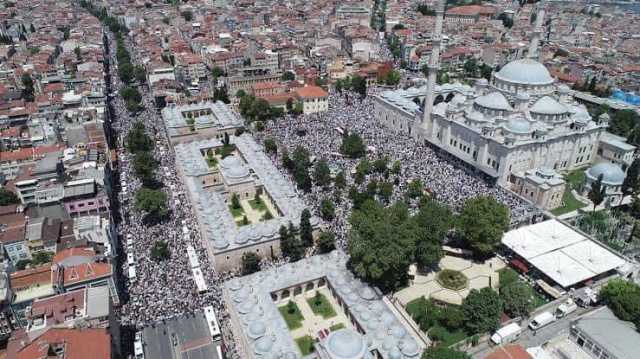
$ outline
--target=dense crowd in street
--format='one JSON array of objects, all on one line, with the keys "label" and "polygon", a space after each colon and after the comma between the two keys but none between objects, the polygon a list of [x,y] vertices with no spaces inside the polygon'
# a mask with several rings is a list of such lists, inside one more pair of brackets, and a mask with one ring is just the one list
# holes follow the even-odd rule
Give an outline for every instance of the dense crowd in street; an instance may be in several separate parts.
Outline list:
[{"label": "dense crowd in street", "polygon": [[[401,162],[401,171],[398,175],[391,202],[402,199],[410,182],[420,178],[426,190],[437,200],[449,206],[454,210],[459,209],[466,199],[483,195],[492,196],[509,208],[513,220],[523,221],[538,213],[533,206],[501,188],[491,185],[457,160],[450,157],[444,158],[433,149],[404,134],[395,133],[374,120],[372,95],[378,91],[374,87],[364,99],[352,92],[332,93],[329,98],[329,111],[319,114],[291,116],[268,124],[264,132],[258,135],[259,139],[274,138],[280,147],[285,146],[290,154],[300,145],[318,159],[324,159],[335,172],[343,171],[347,174],[348,184],[344,191],[354,184],[350,175],[360,160],[343,157],[339,152],[343,131],[359,133],[369,150],[368,158],[373,161],[380,156],[388,156],[390,164],[397,160]],[[336,219],[329,224],[342,248],[346,245],[345,240],[348,228],[347,219],[351,203],[344,192],[341,199],[336,205]],[[332,195],[320,187],[314,187],[310,193],[300,193],[318,213],[320,201],[324,198],[335,200]],[[371,178],[367,178],[360,186],[361,191]],[[278,159],[277,164],[282,169],[282,163]],[[369,177],[378,176],[372,173]]]},{"label": "dense crowd in street", "polygon": [[[141,328],[151,323],[201,310],[205,306],[213,306],[222,327],[227,355],[233,358],[237,357],[231,331],[228,327],[228,316],[222,302],[221,284],[226,278],[217,274],[209,263],[207,255],[201,245],[200,238],[190,204],[186,198],[184,188],[177,174],[173,155],[170,150],[167,137],[146,86],[137,86],[142,95],[144,109],[133,116],[127,111],[123,99],[114,95],[111,101],[112,127],[118,139],[119,173],[121,181],[127,187],[120,190],[120,213],[122,217],[118,231],[126,259],[131,251],[135,264],[136,277],[127,279],[125,289],[130,299],[119,308],[121,324]],[[135,176],[132,168],[133,158],[124,148],[124,140],[130,128],[139,120],[144,124],[148,134],[155,142],[153,156],[158,163],[156,178],[169,198],[169,215],[159,223],[152,225],[145,224],[144,214],[135,208],[135,194],[142,184]],[[205,293],[198,293],[187,255],[187,245],[192,245],[196,250],[200,264],[208,289]],[[171,254],[167,260],[157,261],[151,258],[151,249],[158,240],[166,241]],[[112,65],[111,90],[116,92],[125,86],[116,75]],[[126,260],[121,260],[122,272],[126,277],[130,265]],[[133,246],[125,246],[126,238],[132,238]],[[110,48],[115,48],[115,40],[109,37]],[[112,64],[117,63],[113,51],[110,56]],[[136,53],[131,54],[135,62]]]}]

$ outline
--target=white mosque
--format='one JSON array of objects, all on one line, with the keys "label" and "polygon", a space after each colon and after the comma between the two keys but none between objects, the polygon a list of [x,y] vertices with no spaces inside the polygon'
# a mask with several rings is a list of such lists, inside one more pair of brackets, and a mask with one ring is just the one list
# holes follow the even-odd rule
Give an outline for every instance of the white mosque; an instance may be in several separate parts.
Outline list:
[{"label": "white mosque", "polygon": [[[567,86],[557,84],[544,65],[535,60],[539,35],[536,30],[529,51],[530,57],[508,63],[499,71],[493,74],[490,82],[484,79],[477,80],[473,87],[457,83],[438,86],[430,77],[426,86],[382,93],[375,98],[376,119],[395,131],[404,132],[452,155],[496,180],[498,184],[516,191],[547,209],[560,206],[564,183],[558,173],[585,167],[604,161],[610,165],[600,167],[613,171],[617,177],[631,163],[635,147],[626,143],[625,139],[606,133],[609,117],[604,115],[597,119],[592,118],[585,106],[576,102]],[[439,69],[436,50],[432,57],[430,74],[435,74]],[[538,16],[539,28],[544,14],[541,9]]]}]

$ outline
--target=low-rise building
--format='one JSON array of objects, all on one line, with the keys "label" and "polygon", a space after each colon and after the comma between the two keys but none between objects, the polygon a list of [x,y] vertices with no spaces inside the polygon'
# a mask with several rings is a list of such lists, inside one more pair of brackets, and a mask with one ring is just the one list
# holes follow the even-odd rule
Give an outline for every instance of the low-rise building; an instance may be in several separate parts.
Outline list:
[{"label": "low-rise building", "polygon": [[202,139],[216,138],[222,139],[225,133],[231,135],[235,133],[235,130],[243,126],[242,120],[222,102],[212,102],[208,101],[181,105],[177,105],[173,104],[166,107],[162,110],[162,115],[168,135],[172,144],[182,143]]},{"label": "low-rise building", "polygon": [[328,111],[328,93],[320,87],[316,86],[305,86],[292,89],[292,90],[296,95],[298,99],[302,104],[304,114],[310,114],[324,112]]}]

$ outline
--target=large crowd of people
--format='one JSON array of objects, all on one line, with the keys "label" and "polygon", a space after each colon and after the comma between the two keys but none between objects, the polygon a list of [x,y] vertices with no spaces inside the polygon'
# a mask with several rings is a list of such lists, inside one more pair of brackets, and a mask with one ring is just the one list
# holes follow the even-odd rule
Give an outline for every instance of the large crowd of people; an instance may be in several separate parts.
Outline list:
[{"label": "large crowd of people", "polygon": [[[112,125],[119,143],[119,174],[125,189],[120,192],[120,213],[122,217],[118,229],[124,253],[122,258],[133,257],[134,264],[121,260],[122,273],[127,274],[130,265],[135,266],[136,277],[125,279],[124,289],[129,299],[118,309],[122,324],[140,328],[157,321],[195,312],[206,306],[213,305],[223,328],[227,355],[237,357],[226,311],[222,302],[221,283],[237,273],[218,274],[212,267],[202,246],[190,203],[176,170],[175,161],[162,123],[146,86],[140,83],[138,87],[143,99],[142,109],[134,115],[128,111],[122,98],[118,96],[111,97]],[[374,87],[364,99],[352,92],[330,93],[329,111],[321,114],[289,116],[268,123],[265,130],[255,135],[260,142],[269,137],[275,139],[281,148],[285,147],[292,153],[297,146],[302,146],[318,159],[325,159],[334,172],[345,171],[348,184],[339,195],[342,199],[331,198],[336,206],[335,217],[327,226],[336,236],[338,246],[345,249],[351,205],[346,195],[347,189],[355,184],[351,175],[359,160],[344,157],[339,152],[342,139],[341,132],[345,131],[358,133],[367,145],[369,158],[387,156],[391,162],[400,161],[401,171],[394,175],[394,189],[390,201],[401,200],[410,182],[419,178],[434,198],[455,210],[468,198],[480,195],[492,196],[509,207],[513,217],[525,217],[533,213],[534,209],[522,200],[498,187],[493,187],[473,172],[451,158],[443,158],[432,149],[403,134],[396,134],[374,120],[372,96],[377,91]],[[134,194],[143,185],[133,172],[133,156],[126,151],[123,144],[129,130],[138,121],[143,123],[148,134],[155,142],[153,157],[159,162],[156,178],[167,195],[170,212],[162,221],[153,225],[145,224],[144,213],[135,208]],[[197,291],[186,251],[189,244],[196,249],[209,291],[201,293]],[[330,197],[325,189],[315,186],[309,193],[298,193],[317,214],[321,200]],[[159,240],[166,241],[171,254],[164,260],[153,259],[151,254],[154,244]],[[112,65],[112,91],[116,92],[125,86],[117,77]],[[266,268],[282,264],[286,259],[272,261],[263,260],[261,267]],[[283,173],[282,162],[275,156],[274,160]],[[379,175],[371,174],[359,187],[365,186],[368,180]],[[114,39],[109,34],[110,48],[115,48]],[[131,238],[133,246],[124,246],[127,238]],[[115,55],[111,52],[111,63],[116,63]],[[132,52],[133,61],[140,60]]]},{"label": "large crowd of people", "polygon": [[[427,191],[437,200],[457,211],[467,198],[483,195],[491,196],[508,207],[513,221],[526,221],[538,212],[535,207],[501,188],[492,185],[454,158],[437,153],[433,148],[420,143],[406,134],[395,133],[376,121],[373,115],[373,96],[378,90],[374,88],[369,90],[369,96],[362,99],[358,94],[346,91],[340,93],[332,92],[329,97],[329,110],[323,113],[297,116],[287,116],[283,119],[268,123],[264,131],[258,134],[259,139],[273,138],[281,148],[286,148],[290,154],[300,145],[318,159],[324,159],[335,172],[343,171],[347,174],[348,184],[343,192],[353,185],[353,180],[349,174],[353,172],[360,159],[351,159],[340,154],[343,132],[355,132],[361,136],[369,151],[367,155],[371,161],[381,156],[387,156],[390,164],[398,160],[402,166],[390,201],[394,201],[402,199],[410,182],[419,178]],[[336,204],[336,218],[328,226],[334,232],[340,246],[344,248],[346,244],[347,221],[351,203],[343,193],[343,199]],[[324,198],[334,200],[333,195],[320,187],[314,187],[310,193],[300,193],[318,214],[320,201]],[[368,181],[368,177],[360,186],[361,191]],[[276,164],[282,168],[282,162],[278,160]]]},{"label": "large crowd of people", "polygon": [[[228,327],[228,316],[222,302],[221,284],[226,278],[214,271],[200,242],[200,234],[182,184],[176,171],[175,158],[171,152],[164,128],[147,87],[140,83],[138,87],[143,99],[143,109],[134,115],[128,111],[121,96],[114,96],[110,102],[112,114],[112,127],[120,145],[118,150],[119,166],[118,171],[123,187],[119,193],[121,221],[118,226],[118,232],[124,253],[120,258],[127,258],[131,252],[134,262],[136,277],[125,279],[124,290],[129,299],[118,309],[121,324],[141,328],[154,322],[196,312],[207,306],[213,306],[225,337],[225,349],[228,357],[238,358],[231,331]],[[147,225],[144,220],[144,213],[135,208],[135,193],[143,184],[135,176],[132,168],[133,156],[124,149],[124,141],[129,130],[138,121],[143,123],[149,136],[155,141],[153,156],[158,163],[156,180],[167,194],[169,215],[157,224]],[[202,271],[208,288],[207,292],[199,293],[194,280],[187,254],[187,245],[192,245],[196,250]],[[162,260],[152,259],[151,249],[158,240],[167,242],[170,253],[169,258]],[[117,76],[112,65],[111,84],[114,93],[125,86]],[[127,260],[121,260],[122,272],[126,277],[130,265]],[[115,41],[109,33],[110,48],[115,49]],[[113,51],[110,56],[112,64],[117,63]],[[132,239],[133,246],[125,246],[128,237]],[[137,54],[132,51],[132,60],[136,60]]]}]

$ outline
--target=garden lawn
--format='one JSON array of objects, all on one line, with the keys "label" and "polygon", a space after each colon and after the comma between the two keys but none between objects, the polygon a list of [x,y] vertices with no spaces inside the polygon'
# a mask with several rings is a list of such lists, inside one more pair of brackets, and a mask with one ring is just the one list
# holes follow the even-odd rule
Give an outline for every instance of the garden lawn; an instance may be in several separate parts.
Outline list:
[{"label": "garden lawn", "polygon": [[571,193],[571,189],[567,186],[563,195],[562,202],[564,205],[555,209],[550,212],[556,215],[560,215],[571,212],[584,207],[588,205],[582,202],[575,198],[575,196]]},{"label": "garden lawn", "polygon": [[464,288],[468,285],[468,280],[466,276],[462,273],[458,271],[447,269],[445,269],[436,274],[436,280],[444,287],[453,290],[460,290]]},{"label": "garden lawn", "polygon": [[295,309],[293,313],[289,313],[288,310],[287,305],[281,306],[278,309],[280,313],[284,319],[289,329],[292,330],[302,327],[302,322],[304,319],[299,309],[295,303],[292,304]]},{"label": "garden lawn", "polygon": [[312,353],[314,351],[313,344],[313,340],[309,335],[295,339],[295,341],[303,357],[308,355]]},{"label": "garden lawn", "polygon": [[345,325],[343,323],[339,323],[330,327],[329,329],[331,332],[339,330],[345,328]]},{"label": "garden lawn", "polygon": [[462,329],[458,329],[452,332],[445,328],[439,325],[436,325],[429,330],[429,336],[433,341],[438,341],[439,345],[442,345],[447,347],[451,345],[459,342],[465,339],[467,335]]},{"label": "garden lawn", "polygon": [[266,211],[267,209],[266,204],[265,206],[264,200],[260,200],[260,202],[258,202],[254,199],[248,201],[251,207],[255,210],[262,212]]},{"label": "garden lawn", "polygon": [[420,316],[425,309],[425,303],[424,305],[425,297],[421,297],[408,302],[405,309],[411,316],[414,320]]},{"label": "garden lawn", "polygon": [[319,315],[326,319],[336,316],[336,313],[327,299],[324,295],[320,294],[317,299],[316,296],[307,299],[307,302],[314,313],[314,314]]},{"label": "garden lawn", "polygon": [[241,208],[243,207],[237,208],[233,208],[233,206],[231,205],[229,205],[229,209],[233,217],[236,218],[240,217],[241,219],[244,214],[244,210]]}]

